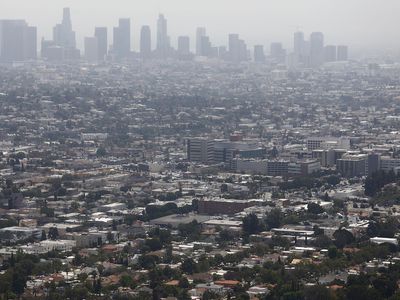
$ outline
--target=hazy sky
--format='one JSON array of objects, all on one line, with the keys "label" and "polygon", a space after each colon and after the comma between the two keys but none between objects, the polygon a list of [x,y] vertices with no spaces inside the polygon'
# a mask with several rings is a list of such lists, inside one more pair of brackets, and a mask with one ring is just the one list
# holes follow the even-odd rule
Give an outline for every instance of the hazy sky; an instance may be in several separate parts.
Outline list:
[{"label": "hazy sky", "polygon": [[84,36],[92,36],[94,26],[109,26],[109,35],[120,17],[130,17],[132,24],[133,48],[138,49],[140,25],[150,25],[154,39],[158,13],[163,13],[168,21],[169,32],[173,46],[178,35],[189,35],[193,38],[196,26],[205,26],[213,44],[227,44],[227,33],[239,33],[249,46],[256,44],[268,45],[272,41],[281,41],[287,49],[292,47],[292,33],[300,28],[307,35],[313,31],[324,31],[326,44],[349,44],[353,49],[382,47],[395,49],[400,48],[400,0],[111,0],[0,0],[0,19],[11,19],[16,18],[25,19],[32,25],[37,26],[39,37],[51,38],[52,27],[61,20],[63,7],[70,7],[74,29],[77,33],[78,46],[82,45]]}]

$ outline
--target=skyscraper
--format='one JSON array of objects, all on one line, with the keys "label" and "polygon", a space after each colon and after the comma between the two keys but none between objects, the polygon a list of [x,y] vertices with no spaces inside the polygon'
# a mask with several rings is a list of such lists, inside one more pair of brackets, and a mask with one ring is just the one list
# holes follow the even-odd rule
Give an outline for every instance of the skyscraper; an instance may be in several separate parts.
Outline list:
[{"label": "skyscraper", "polygon": [[196,55],[198,56],[202,56],[201,49],[202,48],[201,41],[202,37],[206,35],[206,29],[204,27],[200,27],[196,29]]},{"label": "skyscraper", "polygon": [[53,40],[57,46],[62,46],[60,47],[75,49],[76,47],[76,42],[75,33],[72,29],[72,24],[71,20],[70,9],[68,8],[64,8],[63,11],[63,16],[61,24],[57,24],[53,29]]},{"label": "skyscraper", "polygon": [[239,61],[244,61],[248,60],[249,55],[248,54],[247,46],[244,40],[240,39],[239,39],[238,43],[239,55]]},{"label": "skyscraper", "polygon": [[10,62],[21,61],[31,59],[36,59],[37,55],[37,34],[36,27],[31,27],[23,20],[0,20],[0,61],[5,62]]},{"label": "skyscraper", "polygon": [[337,48],[337,60],[340,61],[347,61],[348,59],[348,47],[344,45],[339,45]]},{"label": "skyscraper", "polygon": [[167,21],[162,13],[161,15],[160,13],[157,23],[157,42],[156,49],[157,53],[160,58],[165,58],[169,55],[170,49],[170,43],[169,38],[167,32]]},{"label": "skyscraper", "polygon": [[[58,57],[61,59],[80,59],[80,51],[76,47],[76,42],[75,33],[72,29],[72,26],[70,10],[69,8],[64,8],[62,22],[56,25],[53,29],[53,42],[46,43],[42,43],[42,45],[48,48],[42,49],[42,53],[43,53],[45,57],[49,54],[53,57]],[[57,56],[52,54],[57,53]]]},{"label": "skyscraper", "polygon": [[85,57],[86,61],[93,63],[97,63],[99,60],[99,45],[98,38],[96,37],[86,37],[84,41],[84,45]]},{"label": "skyscraper", "polygon": [[189,36],[179,36],[178,39],[178,52],[179,56],[185,56],[190,55],[190,40]]},{"label": "skyscraper", "polygon": [[231,59],[229,57],[229,53],[226,47],[227,46],[219,46],[218,49],[218,57],[223,60],[227,60]]},{"label": "skyscraper", "polygon": [[43,38],[41,42],[41,57],[50,61],[60,61],[64,59],[64,48],[60,46],[55,45],[55,42],[52,40],[46,40]]},{"label": "skyscraper", "polygon": [[304,33],[299,31],[294,33],[294,53],[300,56],[302,54],[304,47]]},{"label": "skyscraper", "polygon": [[324,61],[327,62],[332,62],[336,61],[337,57],[337,50],[336,46],[332,45],[326,45],[324,49]]},{"label": "skyscraper", "polygon": [[322,33],[320,32],[312,32],[310,38],[310,63],[311,67],[317,67],[321,65],[324,61],[324,37]]},{"label": "skyscraper", "polygon": [[97,38],[98,46],[98,59],[100,60],[104,60],[107,54],[108,50],[108,36],[107,27],[96,27],[95,30],[95,37]]},{"label": "skyscraper", "polygon": [[151,55],[151,31],[150,27],[146,25],[147,26],[142,26],[141,30],[140,41],[140,54],[141,58],[145,59],[150,57]]},{"label": "skyscraper", "polygon": [[294,56],[294,63],[297,64],[301,63],[306,64],[308,55],[307,51],[306,42],[304,38],[304,33],[299,31],[294,33],[294,46],[293,50]]},{"label": "skyscraper", "polygon": [[261,45],[255,45],[254,48],[254,61],[257,62],[265,62],[265,60],[264,47]]},{"label": "skyscraper", "polygon": [[207,57],[211,56],[211,50],[212,46],[209,37],[204,35],[205,36],[201,36],[200,47],[200,56],[207,56]]},{"label": "skyscraper", "polygon": [[113,34],[113,49],[114,53],[117,58],[125,58],[129,56],[130,55],[131,47],[131,30],[130,19],[128,18],[123,18],[119,19],[119,25],[118,27],[114,27]]},{"label": "skyscraper", "polygon": [[228,47],[229,57],[231,61],[238,62],[240,59],[240,44],[239,35],[237,34],[229,34],[229,38]]},{"label": "skyscraper", "polygon": [[280,63],[284,63],[285,61],[286,56],[286,52],[283,48],[282,44],[280,43],[278,43],[274,42],[276,43],[271,43],[270,48],[270,54],[273,59],[277,62]]}]

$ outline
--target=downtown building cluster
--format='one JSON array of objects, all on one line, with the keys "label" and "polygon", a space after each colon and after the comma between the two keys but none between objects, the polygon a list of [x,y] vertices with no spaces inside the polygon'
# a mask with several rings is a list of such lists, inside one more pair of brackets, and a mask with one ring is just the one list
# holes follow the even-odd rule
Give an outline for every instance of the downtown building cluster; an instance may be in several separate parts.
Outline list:
[{"label": "downtown building cluster", "polygon": [[[319,32],[312,33],[309,41],[305,41],[303,32],[296,32],[294,36],[293,51],[289,52],[282,44],[277,42],[271,43],[268,55],[263,45],[255,45],[253,51],[248,47],[244,39],[233,33],[228,35],[228,41],[226,46],[219,46],[213,45],[205,27],[200,27],[196,29],[194,42],[195,46],[192,53],[190,36],[177,36],[177,49],[172,47],[171,38],[168,34],[168,23],[164,15],[160,14],[157,21],[156,36],[156,44],[152,46],[152,31],[149,25],[142,26],[140,32],[140,43],[137,52],[133,52],[131,28],[131,21],[128,17],[119,19],[118,25],[112,29],[112,41],[107,27],[95,27],[93,36],[84,38],[84,46],[83,53],[76,47],[76,35],[73,30],[70,12],[70,8],[64,8],[62,21],[53,28],[53,38],[49,40],[42,39],[40,47],[40,58],[50,61],[84,60],[90,63],[98,63],[106,61],[118,61],[138,59],[146,60],[151,59],[178,59],[182,60],[205,59],[217,59],[234,62],[253,61],[260,63],[268,62],[288,65],[292,67],[318,67],[325,62],[348,61],[348,50],[347,46],[324,45],[324,35]],[[3,33],[0,40],[0,45],[5,45],[0,56],[3,62],[12,62],[36,59],[37,43],[36,31],[35,27],[30,27],[23,21],[1,21],[5,24],[0,27]],[[14,33],[16,27],[21,33],[18,38]],[[21,49],[19,54],[15,49]]]}]

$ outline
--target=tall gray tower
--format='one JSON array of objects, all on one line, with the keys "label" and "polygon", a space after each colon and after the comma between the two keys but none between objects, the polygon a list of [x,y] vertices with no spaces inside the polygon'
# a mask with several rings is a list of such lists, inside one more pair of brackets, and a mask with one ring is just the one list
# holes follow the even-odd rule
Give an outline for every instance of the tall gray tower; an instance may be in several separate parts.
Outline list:
[{"label": "tall gray tower", "polygon": [[130,19],[128,18],[123,18],[119,19],[119,25],[118,27],[114,27],[113,34],[113,51],[117,58],[125,58],[129,56],[131,49],[131,26]]},{"label": "tall gray tower", "polygon": [[159,57],[161,58],[165,58],[169,55],[170,47],[170,41],[167,32],[167,21],[162,13],[161,15],[160,13],[157,23],[157,38],[156,51]]},{"label": "tall gray tower", "polygon": [[317,67],[323,64],[324,60],[324,38],[323,33],[319,32],[312,32],[310,38],[310,63],[311,67]]},{"label": "tall gray tower", "polygon": [[140,54],[143,59],[149,58],[151,55],[151,30],[149,26],[145,25],[146,26],[142,26],[141,30],[140,41]]},{"label": "tall gray tower", "polygon": [[59,46],[66,48],[76,48],[76,40],[75,33],[72,29],[72,24],[70,10],[69,8],[64,8],[63,11],[63,16],[61,24],[57,24],[53,29],[53,39],[56,45]]}]

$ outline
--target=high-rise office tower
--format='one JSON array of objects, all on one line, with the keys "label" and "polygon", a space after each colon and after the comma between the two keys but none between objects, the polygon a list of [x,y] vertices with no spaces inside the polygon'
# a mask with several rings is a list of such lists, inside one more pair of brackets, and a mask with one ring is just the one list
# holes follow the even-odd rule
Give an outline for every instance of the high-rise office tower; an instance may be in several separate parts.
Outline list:
[{"label": "high-rise office tower", "polygon": [[64,59],[64,48],[59,46],[55,45],[55,42],[52,40],[46,40],[43,38],[41,42],[41,57],[50,61],[60,61]]},{"label": "high-rise office tower", "polygon": [[211,54],[212,49],[211,51],[212,46],[210,40],[208,36],[203,36],[201,37],[200,46],[200,56],[205,56],[210,57],[212,53]]},{"label": "high-rise office tower", "polygon": [[240,39],[239,39],[238,43],[239,55],[239,61],[244,61],[248,60],[249,54],[247,48],[247,46],[244,40]]},{"label": "high-rise office tower", "polygon": [[161,58],[165,58],[169,55],[170,49],[170,43],[169,38],[167,32],[167,21],[162,13],[161,15],[160,13],[157,23],[157,38],[156,51],[159,57]]},{"label": "high-rise office tower", "polygon": [[36,27],[31,27],[23,20],[0,20],[0,61],[5,62],[10,62],[21,61],[31,59],[36,59],[37,55],[37,34]]},{"label": "high-rise office tower", "polygon": [[98,38],[96,37],[86,37],[84,40],[84,45],[85,57],[86,61],[93,63],[97,63],[99,60],[99,45]]},{"label": "high-rise office tower", "polygon": [[304,56],[302,58],[303,61],[302,62],[305,66],[309,66],[310,64],[310,41],[308,40],[306,41],[304,41],[304,52],[303,50]]},{"label": "high-rise office tower", "polygon": [[215,46],[212,46],[210,49],[209,57],[216,58],[220,57],[219,56],[219,48]]},{"label": "high-rise office tower", "polygon": [[286,58],[286,52],[283,48],[283,47],[281,43],[278,43],[274,42],[276,43],[271,43],[270,48],[270,52],[271,58],[273,58],[276,62],[280,63],[284,63]]},{"label": "high-rise office tower", "polygon": [[196,29],[196,55],[198,56],[202,56],[201,49],[201,41],[202,37],[206,35],[206,29],[204,27],[200,27]]},{"label": "high-rise office tower", "polygon": [[56,45],[59,46],[64,47],[65,49],[69,48],[70,49],[75,49],[76,47],[76,42],[75,33],[72,29],[72,24],[71,20],[70,9],[68,8],[64,8],[63,11],[63,16],[61,24],[57,24],[53,29],[53,39]]},{"label": "high-rise office tower", "polygon": [[339,45],[337,48],[337,60],[340,61],[347,61],[348,59],[348,47],[344,45]]},{"label": "high-rise office tower", "polygon": [[261,45],[255,45],[254,48],[254,61],[257,62],[265,62],[265,60],[264,47]]},{"label": "high-rise office tower", "polygon": [[128,18],[121,18],[123,19],[119,19],[119,25],[118,27],[114,27],[113,34],[113,49],[114,53],[117,58],[124,58],[129,57],[131,48],[131,30],[130,19]]},{"label": "high-rise office tower", "polygon": [[320,32],[312,32],[310,38],[310,63],[311,67],[317,67],[321,65],[324,61],[324,37],[322,33]]},{"label": "high-rise office tower", "polygon": [[187,140],[187,156],[189,161],[200,162],[205,163],[209,163],[213,161],[214,143],[214,141],[203,138],[194,138],[196,139],[191,139]]},{"label": "high-rise office tower", "polygon": [[178,54],[181,56],[185,56],[190,55],[190,40],[189,36],[179,36],[178,39]]},{"label": "high-rise office tower", "polygon": [[308,56],[306,42],[304,38],[304,33],[299,31],[294,33],[294,46],[293,50],[294,56],[294,63],[296,64],[303,63],[303,64],[307,62],[307,58]]},{"label": "high-rise office tower", "polygon": [[326,45],[324,49],[324,61],[327,62],[332,62],[336,61],[337,57],[337,50],[336,46],[332,45]]},{"label": "high-rise office tower", "polygon": [[239,35],[237,34],[229,34],[228,50],[229,54],[229,59],[232,61],[236,62],[240,61],[240,44]]},{"label": "high-rise office tower", "polygon": [[272,57],[277,58],[282,55],[283,47],[281,43],[271,43],[270,48],[270,53]]},{"label": "high-rise office tower", "polygon": [[96,27],[95,30],[95,37],[97,38],[98,46],[98,59],[100,60],[104,60],[107,54],[108,50],[108,36],[107,27]]},{"label": "high-rise office tower", "polygon": [[141,58],[145,59],[151,57],[151,30],[149,26],[146,25],[141,27],[140,42],[140,54]]},{"label": "high-rise office tower", "polygon": [[69,8],[64,8],[62,22],[53,27],[53,41],[42,41],[42,50],[41,48],[42,57],[51,60],[76,59],[80,59],[80,50],[76,48],[76,40],[75,33],[72,29],[72,26],[70,10]]},{"label": "high-rise office tower", "polygon": [[300,56],[303,53],[304,49],[304,33],[299,31],[294,33],[294,53]]},{"label": "high-rise office tower", "polygon": [[24,54],[26,59],[36,59],[37,57],[37,28],[32,26],[28,26],[26,27],[25,28],[24,47]]},{"label": "high-rise office tower", "polygon": [[218,57],[223,60],[229,60],[229,53],[226,47],[227,46],[219,46],[218,49]]}]

